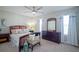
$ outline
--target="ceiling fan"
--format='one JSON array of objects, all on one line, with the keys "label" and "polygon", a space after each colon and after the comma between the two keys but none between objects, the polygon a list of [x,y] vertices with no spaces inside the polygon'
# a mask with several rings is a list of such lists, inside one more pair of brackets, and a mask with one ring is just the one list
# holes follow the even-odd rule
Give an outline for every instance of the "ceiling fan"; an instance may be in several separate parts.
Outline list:
[{"label": "ceiling fan", "polygon": [[30,13],[31,12],[33,14],[42,13],[41,10],[43,7],[41,6],[24,6],[25,8],[29,10],[30,11],[26,11],[26,13]]}]

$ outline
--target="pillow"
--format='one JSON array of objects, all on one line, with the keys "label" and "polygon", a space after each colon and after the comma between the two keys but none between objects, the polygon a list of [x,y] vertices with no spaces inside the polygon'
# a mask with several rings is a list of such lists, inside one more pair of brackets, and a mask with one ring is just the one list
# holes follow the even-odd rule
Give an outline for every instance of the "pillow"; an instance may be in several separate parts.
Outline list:
[{"label": "pillow", "polygon": [[31,35],[29,35],[30,40],[34,40],[35,38],[35,34]]},{"label": "pillow", "polygon": [[22,30],[26,33],[28,33],[30,31],[27,29]]},{"label": "pillow", "polygon": [[34,37],[35,35],[34,33],[33,35],[29,35],[29,37]]},{"label": "pillow", "polygon": [[11,32],[13,34],[18,34],[29,33],[29,30],[27,29],[12,29]]},{"label": "pillow", "polygon": [[11,32],[13,34],[20,34],[21,29],[12,29]]},{"label": "pillow", "polygon": [[27,29],[20,29],[19,33],[21,34],[24,33],[29,33],[29,30]]},{"label": "pillow", "polygon": [[16,32],[13,28],[11,31],[11,34],[17,33]]}]

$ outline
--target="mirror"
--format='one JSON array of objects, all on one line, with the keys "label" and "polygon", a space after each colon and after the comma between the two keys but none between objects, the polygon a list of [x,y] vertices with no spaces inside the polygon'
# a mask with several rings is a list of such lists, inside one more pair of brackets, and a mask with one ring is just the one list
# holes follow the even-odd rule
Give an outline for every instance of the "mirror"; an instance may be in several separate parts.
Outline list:
[{"label": "mirror", "polygon": [[47,31],[51,31],[54,32],[55,31],[56,33],[56,18],[49,18],[47,21]]}]

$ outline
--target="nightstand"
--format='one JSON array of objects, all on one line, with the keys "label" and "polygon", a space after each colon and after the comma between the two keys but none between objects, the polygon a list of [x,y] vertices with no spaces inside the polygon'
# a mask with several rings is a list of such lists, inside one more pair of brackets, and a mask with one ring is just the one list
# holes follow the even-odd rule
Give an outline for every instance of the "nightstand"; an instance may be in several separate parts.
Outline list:
[{"label": "nightstand", "polygon": [[10,37],[9,33],[4,33],[6,34],[0,34],[0,43],[7,42],[9,42]]}]

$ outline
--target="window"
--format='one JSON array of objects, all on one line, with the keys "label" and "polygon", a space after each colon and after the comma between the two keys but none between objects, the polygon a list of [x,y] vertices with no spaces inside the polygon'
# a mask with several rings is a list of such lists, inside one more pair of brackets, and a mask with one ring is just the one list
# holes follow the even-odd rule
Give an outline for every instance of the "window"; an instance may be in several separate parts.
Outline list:
[{"label": "window", "polygon": [[42,30],[42,19],[40,19],[40,33]]},{"label": "window", "polygon": [[67,35],[68,35],[68,31],[69,19],[69,15],[65,15],[67,16],[63,16],[63,20],[64,28],[64,34]]}]

